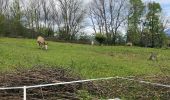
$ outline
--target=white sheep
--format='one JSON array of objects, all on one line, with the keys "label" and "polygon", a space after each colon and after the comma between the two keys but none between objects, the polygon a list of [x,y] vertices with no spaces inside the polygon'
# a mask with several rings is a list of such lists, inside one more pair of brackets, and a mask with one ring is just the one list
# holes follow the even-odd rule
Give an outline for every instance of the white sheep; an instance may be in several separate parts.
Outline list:
[{"label": "white sheep", "polygon": [[92,39],[91,43],[92,47],[94,45],[94,41]]},{"label": "white sheep", "polygon": [[129,42],[125,44],[128,46],[133,46],[133,43]]}]

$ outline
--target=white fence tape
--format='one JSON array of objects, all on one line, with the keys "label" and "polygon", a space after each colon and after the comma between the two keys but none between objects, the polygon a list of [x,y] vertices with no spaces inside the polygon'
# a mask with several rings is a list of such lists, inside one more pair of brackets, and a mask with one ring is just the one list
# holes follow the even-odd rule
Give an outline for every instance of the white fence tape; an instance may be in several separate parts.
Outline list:
[{"label": "white fence tape", "polygon": [[[107,77],[109,78],[100,78],[94,79],[82,80],[67,82],[62,82],[56,83],[46,84],[38,85],[30,86],[26,86],[27,90],[29,88],[33,88],[44,87],[58,85],[63,85],[67,84],[80,83],[93,81],[104,80],[114,79],[115,78],[115,79],[119,77]],[[1,88],[0,89],[0,90],[4,90],[15,89],[22,89],[25,87],[3,87]]]},{"label": "white fence tape", "polygon": [[154,83],[150,82],[137,80],[128,78],[121,77],[117,77],[120,79],[132,81],[136,81],[136,82],[148,84],[156,86],[167,87],[165,88],[170,88],[170,85],[166,85],[158,83]]},{"label": "white fence tape", "polygon": [[107,78],[99,78],[95,79],[81,80],[68,82],[62,82],[51,84],[38,85],[32,86],[27,86],[27,88],[33,88],[44,87],[58,85],[64,85],[69,84],[80,83],[94,81],[104,80],[115,79],[119,77],[109,77]]},{"label": "white fence tape", "polygon": [[0,90],[4,90],[17,89],[23,89],[25,87],[3,87],[1,88],[0,89]]},{"label": "white fence tape", "polygon": [[67,82],[62,82],[56,83],[46,84],[38,85],[30,86],[16,87],[4,87],[0,88],[0,90],[4,90],[15,89],[23,89],[24,90],[23,93],[23,100],[26,100],[26,89],[32,88],[45,87],[49,86],[62,85],[70,84],[79,83],[87,82],[94,81],[104,80],[115,79],[121,79],[125,80],[134,81],[141,83],[150,84],[151,85],[163,87],[170,88],[170,85],[166,85],[158,83],[154,83],[145,81],[136,80],[131,78],[127,78],[121,77],[115,76],[117,77],[113,77],[101,78],[94,79],[82,80]]}]

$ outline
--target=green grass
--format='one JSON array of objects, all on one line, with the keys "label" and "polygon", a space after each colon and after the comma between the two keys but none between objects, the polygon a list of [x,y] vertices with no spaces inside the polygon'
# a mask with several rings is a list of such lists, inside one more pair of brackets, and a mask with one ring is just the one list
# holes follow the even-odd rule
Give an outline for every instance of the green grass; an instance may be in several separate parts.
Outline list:
[{"label": "green grass", "polygon": [[[2,71],[11,70],[15,68],[17,66],[31,67],[37,65],[46,65],[53,66],[68,67],[75,71],[76,73],[80,73],[83,76],[87,78],[107,77],[110,76],[118,76],[147,75],[145,76],[152,75],[161,75],[162,73],[160,70],[160,66],[170,68],[170,50],[145,48],[135,47],[113,46],[95,46],[76,44],[65,43],[49,42],[49,48],[47,51],[39,49],[36,43],[36,40],[28,39],[3,38],[0,38],[0,70]],[[159,54],[158,57],[158,62],[154,61],[150,61],[148,60],[150,52],[155,52]]]}]

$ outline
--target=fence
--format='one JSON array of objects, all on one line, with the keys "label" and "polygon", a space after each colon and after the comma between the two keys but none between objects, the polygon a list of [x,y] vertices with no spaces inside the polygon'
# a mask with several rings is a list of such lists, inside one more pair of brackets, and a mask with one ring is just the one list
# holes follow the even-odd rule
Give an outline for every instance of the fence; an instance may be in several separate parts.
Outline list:
[{"label": "fence", "polygon": [[131,78],[127,78],[121,77],[115,76],[117,77],[112,77],[102,78],[92,79],[82,80],[67,82],[62,82],[58,83],[46,84],[39,85],[29,86],[15,87],[8,87],[0,88],[0,90],[6,90],[19,89],[23,89],[23,100],[26,100],[27,92],[26,90],[30,88],[46,87],[48,86],[63,85],[69,84],[80,83],[87,82],[96,81],[103,80],[116,79],[120,79],[124,80],[135,81],[140,83],[149,84],[154,86],[158,86],[163,87],[170,88],[170,85],[166,85],[158,83],[154,83],[145,81],[136,80]]}]

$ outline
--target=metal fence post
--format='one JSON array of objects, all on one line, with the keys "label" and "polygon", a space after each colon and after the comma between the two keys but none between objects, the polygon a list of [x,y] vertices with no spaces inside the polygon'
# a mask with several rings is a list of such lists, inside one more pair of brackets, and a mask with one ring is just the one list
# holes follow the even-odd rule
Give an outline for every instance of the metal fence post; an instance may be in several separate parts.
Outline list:
[{"label": "metal fence post", "polygon": [[24,91],[23,96],[23,100],[26,100],[26,86],[24,86],[23,89],[24,90],[23,93]]}]

